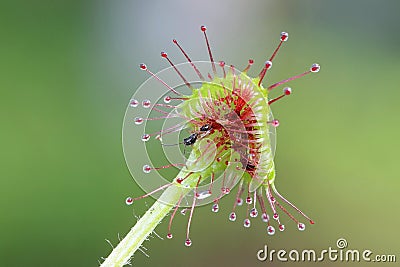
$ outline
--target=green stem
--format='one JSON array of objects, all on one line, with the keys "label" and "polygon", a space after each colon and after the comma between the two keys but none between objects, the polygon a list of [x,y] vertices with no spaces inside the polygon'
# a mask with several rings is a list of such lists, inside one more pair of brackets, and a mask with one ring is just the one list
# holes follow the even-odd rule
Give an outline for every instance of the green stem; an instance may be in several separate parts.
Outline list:
[{"label": "green stem", "polygon": [[[181,197],[187,194],[191,191],[191,188],[185,188],[181,186],[176,186],[172,185],[166,189],[159,199],[159,200],[154,203],[144,215],[128,233],[122,241],[116,246],[108,257],[101,265],[101,267],[109,267],[122,266],[128,263],[133,254],[139,249],[141,245],[173,207],[177,203]],[[186,184],[193,184],[193,182],[198,180],[199,175],[191,175],[189,180],[185,180]],[[181,170],[177,177],[184,177],[188,172]],[[163,204],[168,203],[170,204]]]}]

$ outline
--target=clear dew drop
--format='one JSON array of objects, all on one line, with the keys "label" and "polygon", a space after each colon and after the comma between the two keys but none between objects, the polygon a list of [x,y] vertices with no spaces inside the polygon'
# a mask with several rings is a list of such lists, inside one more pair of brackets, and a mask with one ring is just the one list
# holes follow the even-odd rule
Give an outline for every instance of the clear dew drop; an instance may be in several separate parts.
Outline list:
[{"label": "clear dew drop", "polygon": [[142,103],[143,108],[149,108],[151,105],[151,101],[146,99],[147,100],[143,100]]},{"label": "clear dew drop", "polygon": [[151,171],[151,167],[148,165],[144,165],[143,168],[143,172],[146,173],[150,173]]},{"label": "clear dew drop", "polygon": [[212,205],[212,212],[217,213],[219,210],[219,205],[216,203]]},{"label": "clear dew drop", "polygon": [[133,199],[131,197],[127,197],[125,201],[126,205],[131,205],[133,203]]},{"label": "clear dew drop", "polygon": [[140,117],[136,117],[134,120],[135,124],[138,125],[142,124],[144,120],[144,119]]},{"label": "clear dew drop", "polygon": [[168,233],[167,236],[168,239],[172,239],[173,237],[174,236],[170,233]]},{"label": "clear dew drop", "polygon": [[236,213],[235,212],[231,212],[229,216],[229,220],[231,221],[235,221],[236,219]]},{"label": "clear dew drop", "polygon": [[207,190],[205,191],[203,191],[197,194],[196,193],[196,198],[202,200],[200,199],[204,199],[207,198],[211,196],[211,193]]},{"label": "clear dew drop", "polygon": [[139,101],[135,99],[131,99],[130,101],[130,105],[129,103],[130,107],[137,107],[139,105]]},{"label": "clear dew drop", "polygon": [[303,231],[305,230],[305,224],[301,223],[298,223],[298,230]]},{"label": "clear dew drop", "polygon": [[258,216],[258,212],[256,208],[252,208],[250,211],[250,217],[254,218]]},{"label": "clear dew drop", "polygon": [[145,142],[149,141],[150,137],[150,135],[149,134],[146,134],[142,135],[142,136],[141,140]]},{"label": "clear dew drop", "polygon": [[251,223],[249,219],[247,217],[244,221],[243,225],[245,226],[243,227],[249,228],[251,225]]},{"label": "clear dew drop", "polygon": [[185,240],[185,246],[190,247],[192,244],[192,242],[189,238]]},{"label": "clear dew drop", "polygon": [[282,224],[279,225],[279,229],[282,233],[285,229],[285,226]]},{"label": "clear dew drop", "polygon": [[263,218],[261,219],[265,222],[268,222],[269,220],[269,215],[265,213],[263,213],[261,217]]},{"label": "clear dew drop", "polygon": [[274,227],[270,225],[270,226],[267,227],[267,231],[268,235],[274,235],[275,233],[275,228]]}]

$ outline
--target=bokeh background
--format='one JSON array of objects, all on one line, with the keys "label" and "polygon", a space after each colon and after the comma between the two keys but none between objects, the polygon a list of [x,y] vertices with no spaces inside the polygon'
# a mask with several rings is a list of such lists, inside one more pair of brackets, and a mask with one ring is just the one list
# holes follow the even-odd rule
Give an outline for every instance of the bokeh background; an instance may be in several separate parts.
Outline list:
[{"label": "bokeh background", "polygon": [[[220,213],[210,213],[210,206],[197,209],[192,227],[193,246],[187,249],[183,244],[187,218],[178,215],[174,225],[176,237],[172,240],[152,239],[145,244],[149,258],[138,252],[132,262],[136,266],[280,266],[284,263],[258,262],[255,253],[266,244],[273,249],[323,249],[335,245],[337,238],[346,237],[350,248],[371,250],[375,253],[400,255],[399,229],[400,217],[398,210],[400,178],[398,173],[400,72],[399,1],[342,0],[266,1],[43,1],[2,1],[0,11],[1,125],[0,212],[0,266],[98,266],[97,260],[110,253],[111,248],[105,239],[117,244],[119,234],[123,236],[152,201],[148,199],[140,205],[127,207],[124,202],[126,196],[142,194],[125,166],[121,142],[122,121],[128,101],[135,90],[148,76],[138,68],[138,63],[145,62],[155,71],[167,66],[158,53],[165,49],[176,62],[184,62],[183,58],[171,43],[171,38],[178,38],[194,59],[207,60],[207,53],[199,26],[206,24],[215,57],[239,68],[245,67],[248,58],[255,58],[253,76],[276,47],[280,31],[288,31],[291,37],[279,53],[268,76],[270,83],[301,72],[313,62],[320,62],[321,72],[291,83],[295,90],[293,96],[274,106],[274,116],[280,119],[276,156],[277,186],[282,193],[313,217],[317,224],[300,233],[286,218],[286,231],[271,237],[266,235],[265,224],[255,221],[250,229],[244,229],[240,221],[231,224],[227,219],[233,199],[233,194],[223,199]],[[167,227],[165,222],[156,229],[160,235],[165,236]],[[346,265],[326,262],[319,265]],[[296,265],[309,266],[310,262]]]}]

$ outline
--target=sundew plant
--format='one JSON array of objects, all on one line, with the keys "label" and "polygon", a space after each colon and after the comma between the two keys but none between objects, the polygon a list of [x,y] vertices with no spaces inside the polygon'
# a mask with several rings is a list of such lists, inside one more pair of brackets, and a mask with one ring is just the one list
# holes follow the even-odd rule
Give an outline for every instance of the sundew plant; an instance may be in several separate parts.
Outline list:
[{"label": "sundew plant", "polygon": [[[186,232],[186,239],[181,242],[189,248],[193,242],[190,234],[191,221],[195,218],[195,208],[202,205],[209,205],[211,211],[217,213],[220,208],[219,200],[226,195],[232,193],[236,195],[228,220],[233,221],[242,220],[243,226],[248,227],[257,219],[266,225],[265,235],[271,235],[286,229],[279,216],[287,216],[301,232],[306,228],[305,222],[315,224],[307,215],[279,193],[275,185],[276,178],[274,156],[276,129],[279,125],[279,121],[273,118],[271,108],[277,101],[292,94],[292,89],[286,86],[292,81],[306,75],[319,72],[320,66],[314,63],[304,72],[284,80],[265,85],[266,78],[281,47],[288,40],[289,34],[282,31],[277,47],[265,63],[257,76],[253,78],[247,74],[254,61],[249,59],[247,67],[240,71],[233,66],[214,59],[205,26],[201,27],[210,61],[193,61],[180,42],[174,39],[173,44],[180,50],[187,62],[182,64],[175,64],[164,51],[160,55],[168,63],[169,67],[157,73],[152,72],[146,64],[140,64],[140,69],[147,72],[150,77],[136,92],[129,102],[124,120],[123,133],[123,142],[125,158],[130,171],[136,181],[146,193],[140,196],[129,197],[125,200],[127,205],[143,203],[142,199],[151,196],[158,199],[137,222],[122,241],[116,247],[100,266],[122,266],[129,263],[136,250],[140,250],[143,243],[161,221],[165,220],[166,238],[173,239],[173,220],[178,211],[188,217]],[[236,207],[245,205],[244,216],[236,213]]]}]

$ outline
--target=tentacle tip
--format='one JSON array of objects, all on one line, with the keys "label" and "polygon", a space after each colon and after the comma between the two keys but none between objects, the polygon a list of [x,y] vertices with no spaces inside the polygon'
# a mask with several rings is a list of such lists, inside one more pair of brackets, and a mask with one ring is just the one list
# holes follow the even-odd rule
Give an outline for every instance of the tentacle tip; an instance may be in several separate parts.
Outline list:
[{"label": "tentacle tip", "polygon": [[265,69],[268,70],[272,67],[272,62],[269,60],[268,59],[265,63]]},{"label": "tentacle tip", "polygon": [[151,167],[148,165],[144,165],[143,168],[143,172],[146,173],[150,173],[151,171]]},{"label": "tentacle tip", "polygon": [[275,233],[275,228],[273,226],[269,225],[267,228],[267,231],[268,235],[274,235]]},{"label": "tentacle tip", "polygon": [[142,63],[139,65],[140,69],[145,70],[147,70],[147,66],[143,63]]},{"label": "tentacle tip", "polygon": [[185,246],[190,247],[192,244],[192,242],[188,237],[185,241]]},{"label": "tentacle tip", "polygon": [[313,66],[310,67],[310,71],[314,73],[315,73],[319,72],[321,67],[320,66],[319,64],[315,63],[311,65]]},{"label": "tentacle tip", "polygon": [[231,212],[231,214],[229,216],[229,220],[233,222],[234,221],[236,220],[236,213],[235,212]]},{"label": "tentacle tip", "polygon": [[168,57],[167,53],[163,51],[164,52],[159,53],[161,54],[161,57],[166,58]]},{"label": "tentacle tip", "polygon": [[251,225],[250,219],[247,218],[245,219],[243,224],[245,228],[249,228]]},{"label": "tentacle tip", "polygon": [[290,87],[286,87],[283,89],[283,93],[286,95],[290,95],[292,93],[292,89]]},{"label": "tentacle tip", "polygon": [[201,31],[205,32],[207,30],[206,26],[203,25],[200,27]]},{"label": "tentacle tip", "polygon": [[298,223],[298,230],[300,231],[304,231],[305,229],[305,225],[302,223]]},{"label": "tentacle tip", "polygon": [[127,197],[125,201],[126,205],[132,205],[134,201],[133,202],[133,198],[129,197]]},{"label": "tentacle tip", "polygon": [[142,141],[145,142],[149,141],[151,136],[148,134],[143,134],[141,138]]},{"label": "tentacle tip", "polygon": [[288,39],[288,33],[286,32],[281,32],[280,36],[280,40],[283,42],[286,42]]},{"label": "tentacle tip", "polygon": [[213,204],[212,208],[212,212],[217,213],[219,210],[219,206],[216,202],[215,204]]},{"label": "tentacle tip", "polygon": [[134,123],[137,125],[141,125],[144,121],[144,119],[140,117],[135,117],[134,119]]},{"label": "tentacle tip", "polygon": [[169,104],[171,102],[172,98],[169,96],[165,96],[164,98],[164,102],[167,104]]}]

